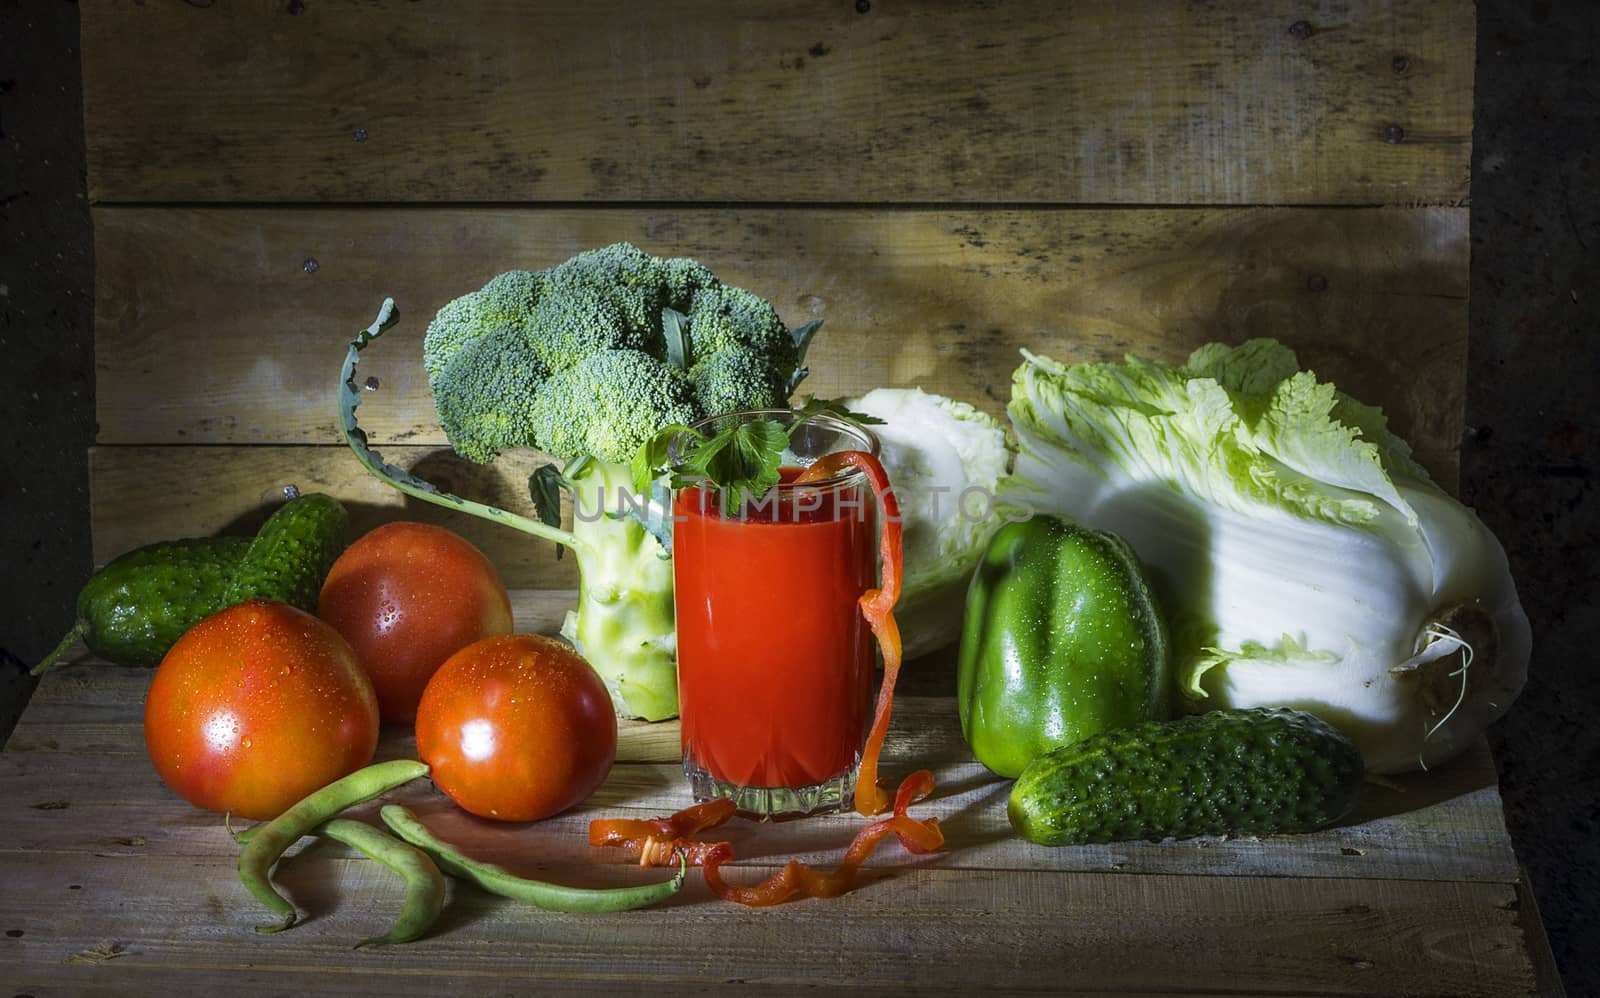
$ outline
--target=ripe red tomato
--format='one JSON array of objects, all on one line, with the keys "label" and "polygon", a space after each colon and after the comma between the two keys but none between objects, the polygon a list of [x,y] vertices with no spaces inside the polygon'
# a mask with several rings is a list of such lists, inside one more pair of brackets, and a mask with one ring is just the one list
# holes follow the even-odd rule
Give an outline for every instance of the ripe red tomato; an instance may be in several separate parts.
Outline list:
[{"label": "ripe red tomato", "polygon": [[586,799],[603,782],[615,758],[617,726],[611,699],[597,673],[568,645],[547,637],[516,634],[480,640],[451,656],[431,679],[418,707],[416,730],[419,758],[429,765],[434,783],[464,809],[479,816],[509,821],[530,821],[556,814]]},{"label": "ripe red tomato", "polygon": [[445,528],[412,522],[394,522],[376,528],[358,539],[334,563],[319,595],[318,616],[333,626],[350,644],[374,685],[384,723],[409,723],[415,718],[418,701],[435,670],[454,652],[482,638],[511,632],[514,623],[508,594],[494,565],[471,543]]},{"label": "ripe red tomato", "polygon": [[331,627],[309,614],[283,603],[253,600],[224,609],[195,625],[172,646],[154,674],[145,704],[144,729],[147,750],[160,777],[175,792],[200,808],[264,820],[274,817],[310,793],[368,763],[375,752],[379,728],[378,706],[370,683],[348,645]]}]

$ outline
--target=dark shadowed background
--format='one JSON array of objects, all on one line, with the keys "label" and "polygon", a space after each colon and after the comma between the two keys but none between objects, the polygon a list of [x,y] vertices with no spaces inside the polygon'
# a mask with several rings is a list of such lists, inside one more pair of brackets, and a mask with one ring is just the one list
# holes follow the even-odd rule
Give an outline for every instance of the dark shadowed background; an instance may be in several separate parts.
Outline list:
[{"label": "dark shadowed background", "polygon": [[[1461,493],[1505,543],[1536,638],[1530,684],[1510,716],[1491,732],[1511,834],[1537,894],[1554,953],[1571,995],[1600,994],[1600,902],[1600,727],[1593,719],[1600,695],[1595,649],[1600,642],[1600,506],[1593,501],[1600,423],[1593,414],[1593,383],[1600,373],[1600,175],[1593,150],[1600,133],[1600,3],[1487,0],[1479,3],[1472,206],[1471,328],[1467,431],[1462,447]],[[31,690],[26,671],[70,625],[75,591],[91,570],[85,449],[93,442],[92,247],[85,195],[76,4],[59,0],[0,0],[0,431],[8,449],[0,467],[0,569],[7,598],[0,636],[0,743],[8,735]]]}]

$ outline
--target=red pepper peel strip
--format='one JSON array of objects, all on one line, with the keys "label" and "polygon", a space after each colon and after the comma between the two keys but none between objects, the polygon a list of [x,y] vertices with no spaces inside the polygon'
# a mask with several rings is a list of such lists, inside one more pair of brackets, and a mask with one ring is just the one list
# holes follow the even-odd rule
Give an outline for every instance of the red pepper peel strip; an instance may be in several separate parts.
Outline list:
[{"label": "red pepper peel strip", "polygon": [[859,868],[888,833],[894,832],[908,852],[923,854],[937,850],[944,842],[936,817],[920,821],[912,818],[905,812],[910,803],[931,791],[933,784],[932,774],[924,769],[906,778],[895,797],[894,814],[862,828],[852,841],[838,867],[825,874],[793,859],[780,871],[761,883],[751,886],[729,885],[722,879],[719,866],[733,857],[731,846],[713,851],[704,864],[704,877],[709,888],[722,899],[753,907],[764,907],[781,903],[793,897],[832,898],[847,892],[853,885]]},{"label": "red pepper peel strip", "polygon": [[893,814],[859,830],[840,864],[832,872],[819,872],[794,859],[780,871],[755,886],[732,886],[722,879],[719,866],[735,858],[731,842],[706,842],[686,837],[723,823],[734,812],[732,801],[720,800],[698,804],[663,819],[598,819],[590,823],[589,837],[591,845],[619,847],[638,852],[640,865],[667,865],[674,861],[674,852],[682,850],[691,864],[702,866],[708,887],[721,899],[754,907],[772,906],[796,896],[827,898],[845,893],[853,886],[858,870],[885,836],[893,831],[905,849],[914,854],[926,854],[941,849],[944,839],[937,818],[912,819],[907,812],[910,805],[928,795],[935,784],[931,773],[923,769],[905,778],[894,797]]},{"label": "red pepper peel strip", "polygon": [[809,466],[795,480],[795,485],[825,480],[852,466],[867,476],[882,513],[881,537],[882,585],[864,593],[858,602],[878,644],[884,661],[884,676],[873,721],[858,772],[855,793],[855,810],[865,816],[881,814],[890,807],[890,795],[878,785],[878,763],[892,712],[893,693],[901,663],[902,645],[893,611],[901,586],[903,570],[903,531],[898,503],[885,470],[875,457],[863,451],[845,451],[825,455]]},{"label": "red pepper peel strip", "polygon": [[667,818],[641,819],[598,819],[591,821],[588,834],[590,846],[615,846],[637,855],[641,866],[672,864],[674,850],[683,850],[690,865],[701,866],[715,849],[728,843],[702,841],[688,838],[696,833],[722,825],[737,811],[735,802],[728,799],[714,799],[683,809]]}]

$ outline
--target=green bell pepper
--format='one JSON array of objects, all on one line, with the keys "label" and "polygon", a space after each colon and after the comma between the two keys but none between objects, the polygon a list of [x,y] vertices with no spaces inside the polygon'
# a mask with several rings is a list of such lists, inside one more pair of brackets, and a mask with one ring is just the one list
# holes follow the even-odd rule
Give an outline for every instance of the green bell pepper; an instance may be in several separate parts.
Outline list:
[{"label": "green bell pepper", "polygon": [[959,660],[958,701],[963,734],[978,760],[997,774],[1014,778],[1038,754],[1106,730],[1170,716],[1169,642],[1166,626],[1136,555],[1122,538],[1043,515],[1005,525],[990,542],[969,586]]}]

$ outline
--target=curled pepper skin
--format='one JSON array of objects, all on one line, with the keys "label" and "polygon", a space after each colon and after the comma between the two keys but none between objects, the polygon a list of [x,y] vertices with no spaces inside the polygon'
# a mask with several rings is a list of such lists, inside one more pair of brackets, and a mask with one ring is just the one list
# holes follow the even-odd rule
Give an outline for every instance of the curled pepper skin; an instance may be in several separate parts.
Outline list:
[{"label": "curled pepper skin", "polygon": [[858,832],[838,867],[828,872],[817,871],[794,859],[780,871],[759,884],[748,887],[729,885],[722,879],[719,866],[732,858],[732,849],[718,850],[704,866],[704,875],[709,888],[722,899],[753,907],[765,907],[781,903],[793,897],[829,898],[839,896],[852,888],[859,868],[888,834],[894,832],[908,852],[923,854],[937,850],[944,841],[936,819],[917,820],[909,817],[907,810],[911,803],[931,792],[933,781],[931,773],[923,770],[908,776],[895,796],[893,816],[868,824]]},{"label": "curled pepper skin", "polygon": [[595,819],[589,825],[589,844],[596,847],[613,846],[622,848],[631,855],[637,854],[641,866],[666,865],[673,860],[675,851],[682,853],[689,865],[702,866],[716,847],[728,844],[693,840],[690,836],[725,823],[736,811],[736,803],[729,799],[714,799],[684,809],[666,818],[644,819]]},{"label": "curled pepper skin", "polygon": [[854,801],[856,811],[865,816],[880,814],[890,807],[890,796],[878,783],[878,763],[892,712],[893,693],[902,659],[902,641],[892,612],[901,588],[903,572],[903,528],[899,506],[886,472],[876,458],[863,451],[844,451],[825,455],[807,468],[796,480],[796,484],[825,480],[852,466],[866,475],[883,514],[880,541],[882,572],[881,587],[864,592],[859,601],[863,614],[877,641],[884,661],[884,675],[873,721],[858,770]]},{"label": "curled pepper skin", "polygon": [[640,865],[667,865],[677,856],[702,867],[706,883],[720,899],[753,907],[773,906],[795,897],[832,898],[852,889],[859,868],[888,834],[894,833],[909,852],[923,855],[941,849],[944,839],[937,818],[912,819],[907,812],[910,805],[931,793],[935,782],[930,771],[922,770],[907,776],[895,794],[892,815],[863,827],[852,841],[838,867],[823,873],[794,859],[762,883],[750,886],[729,885],[721,876],[720,865],[735,858],[731,842],[706,842],[686,837],[722,823],[734,812],[730,801],[713,801],[693,806],[664,819],[602,819],[591,822],[589,837],[592,845],[617,847],[639,852]]}]

